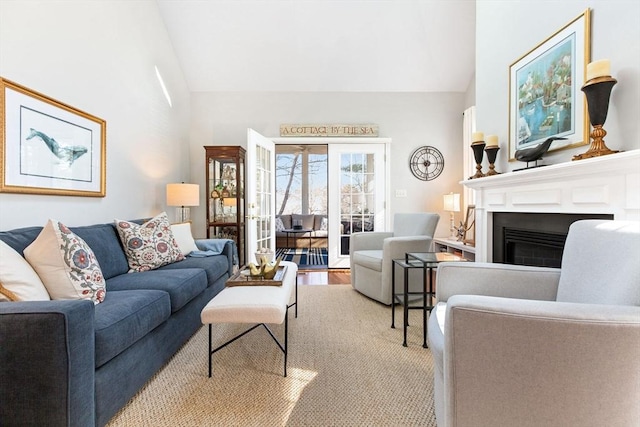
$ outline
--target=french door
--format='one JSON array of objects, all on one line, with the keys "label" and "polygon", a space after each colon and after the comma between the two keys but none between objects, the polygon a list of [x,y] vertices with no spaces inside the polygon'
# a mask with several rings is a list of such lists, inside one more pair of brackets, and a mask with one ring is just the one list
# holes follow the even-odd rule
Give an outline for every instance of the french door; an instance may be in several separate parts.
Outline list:
[{"label": "french door", "polygon": [[254,262],[254,252],[266,247],[275,253],[275,142],[248,128],[246,160],[246,192],[245,197],[247,209],[246,224],[246,232],[247,262]]},{"label": "french door", "polygon": [[329,172],[328,177],[328,210],[329,240],[328,259],[330,268],[349,268],[349,239],[352,232],[384,231],[388,226],[389,221],[386,209],[386,201],[388,197],[386,185],[388,174],[386,162],[388,144],[382,143],[329,144],[328,153]]}]

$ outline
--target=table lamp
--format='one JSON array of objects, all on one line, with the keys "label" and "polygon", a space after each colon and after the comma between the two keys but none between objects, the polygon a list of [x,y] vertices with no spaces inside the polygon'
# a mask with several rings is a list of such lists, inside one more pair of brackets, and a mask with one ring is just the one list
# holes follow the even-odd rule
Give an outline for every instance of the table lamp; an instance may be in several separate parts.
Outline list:
[{"label": "table lamp", "polygon": [[454,213],[460,211],[460,194],[449,193],[449,194],[444,195],[444,210],[450,212],[450,229],[451,235],[448,237],[455,240],[457,238],[455,225],[454,218]]},{"label": "table lamp", "polygon": [[229,215],[227,215],[224,211],[223,214],[225,218],[226,220],[227,216],[232,217],[234,216],[234,215],[232,207],[238,206],[237,205],[237,199],[234,197],[227,197],[222,199],[223,203],[223,208],[225,207],[229,207]]},{"label": "table lamp", "polygon": [[172,183],[166,185],[166,202],[168,206],[176,206],[176,214],[178,222],[186,222],[190,221],[190,210],[189,206],[199,206],[199,184],[190,184],[182,182],[184,183]]}]

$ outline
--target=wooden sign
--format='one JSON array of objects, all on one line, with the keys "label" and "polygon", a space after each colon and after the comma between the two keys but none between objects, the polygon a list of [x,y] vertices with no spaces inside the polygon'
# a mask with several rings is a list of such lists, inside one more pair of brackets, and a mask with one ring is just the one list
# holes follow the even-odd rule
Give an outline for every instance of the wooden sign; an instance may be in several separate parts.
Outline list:
[{"label": "wooden sign", "polygon": [[378,125],[372,124],[284,124],[280,124],[280,136],[283,137],[378,137]]}]

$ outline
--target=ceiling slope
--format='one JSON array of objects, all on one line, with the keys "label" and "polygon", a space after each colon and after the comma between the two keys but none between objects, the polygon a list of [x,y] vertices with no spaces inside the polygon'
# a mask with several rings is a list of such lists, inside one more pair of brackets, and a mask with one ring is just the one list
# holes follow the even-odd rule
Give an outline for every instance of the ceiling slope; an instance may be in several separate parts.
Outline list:
[{"label": "ceiling slope", "polygon": [[377,92],[465,92],[475,71],[475,0],[190,0],[157,0],[160,12],[191,91],[274,91],[347,92],[354,91]]}]

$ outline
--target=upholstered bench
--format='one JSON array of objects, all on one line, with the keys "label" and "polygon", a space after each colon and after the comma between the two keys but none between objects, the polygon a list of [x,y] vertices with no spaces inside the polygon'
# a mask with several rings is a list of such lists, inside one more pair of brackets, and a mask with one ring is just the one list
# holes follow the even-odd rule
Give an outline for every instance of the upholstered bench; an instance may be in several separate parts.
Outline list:
[{"label": "upholstered bench", "polygon": [[[287,267],[281,286],[239,286],[227,287],[215,296],[203,309],[201,313],[202,324],[209,324],[209,377],[212,377],[212,362],[213,354],[260,326],[264,327],[284,354],[284,374],[286,378],[288,330],[288,309],[295,305],[295,314],[297,318],[297,265],[292,262],[282,261],[280,265]],[[213,323],[247,323],[255,325],[216,348],[212,350],[212,327]],[[284,345],[280,342],[266,324],[282,324],[284,321]]]}]

